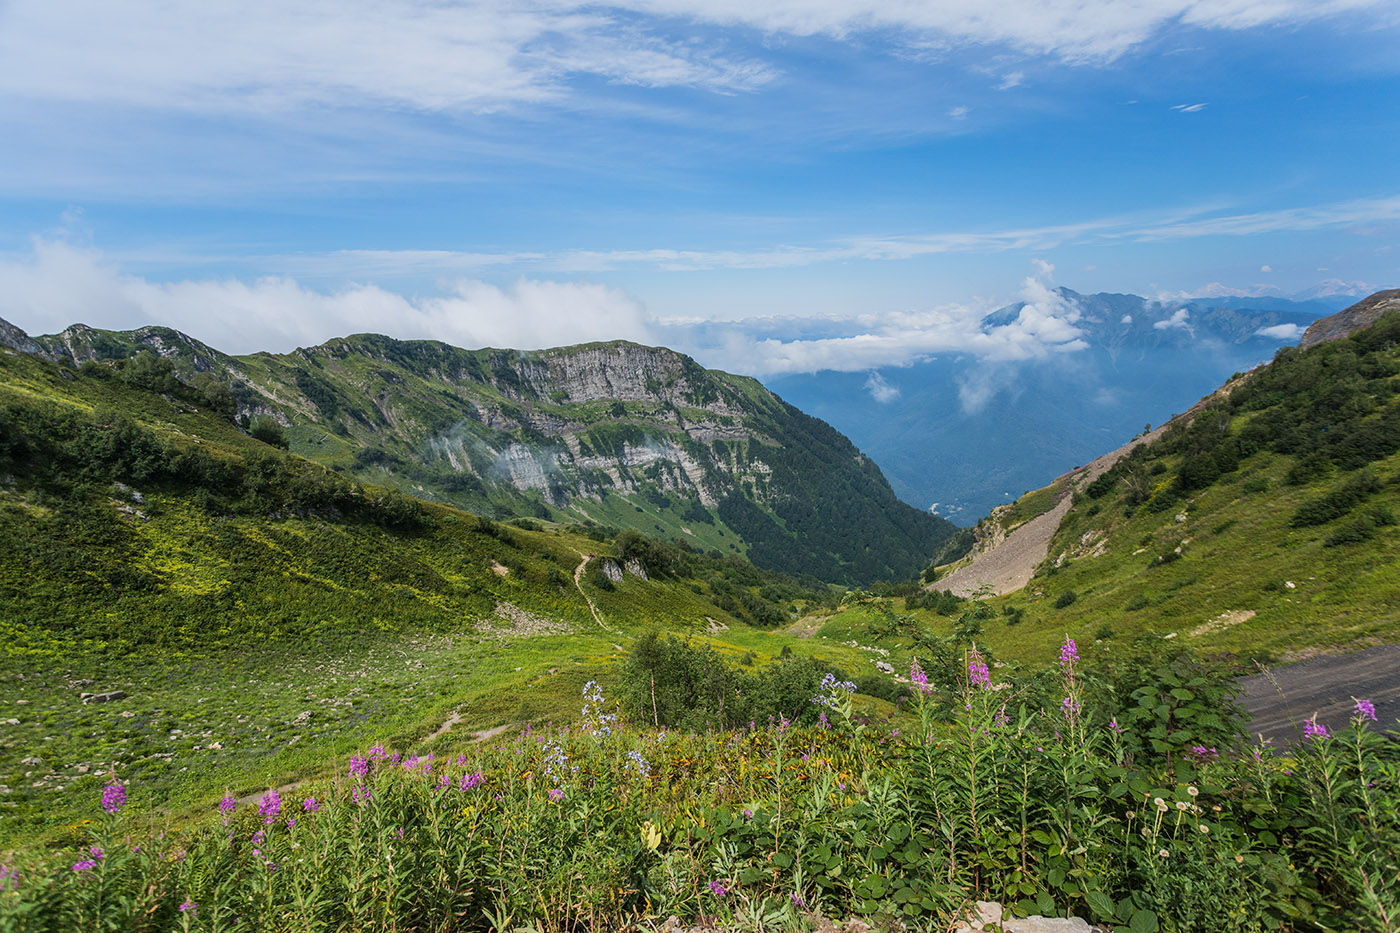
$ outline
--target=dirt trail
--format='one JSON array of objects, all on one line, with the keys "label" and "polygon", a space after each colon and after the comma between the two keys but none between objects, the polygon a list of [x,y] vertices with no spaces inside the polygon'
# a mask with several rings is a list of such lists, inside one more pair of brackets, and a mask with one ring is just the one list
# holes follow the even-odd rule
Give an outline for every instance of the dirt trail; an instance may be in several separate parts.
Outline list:
[{"label": "dirt trail", "polygon": [[939,579],[928,588],[950,590],[957,596],[968,597],[987,587],[993,595],[1003,595],[1023,588],[1029,581],[1034,570],[1048,555],[1050,543],[1062,520],[1071,508],[1074,491],[1081,490],[1104,473],[1136,446],[1156,440],[1168,426],[1162,426],[1065,475],[1061,498],[1051,510],[1017,527],[1002,541],[979,556],[971,563]]},{"label": "dirt trail", "polygon": [[[487,741],[509,730],[513,724],[508,723],[495,727],[472,732],[471,743],[479,743]],[[461,714],[455,711],[430,735],[423,740],[423,744],[430,743],[450,731],[453,726],[460,722]],[[278,786],[274,791],[281,796],[308,784],[324,780],[326,776],[317,776],[302,779]],[[260,801],[267,791],[260,791],[236,798],[239,804],[251,804]]]},{"label": "dirt trail", "polygon": [[581,585],[581,577],[588,563],[593,559],[593,555],[588,555],[578,552],[583,559],[574,572],[574,582],[580,594],[585,600],[596,623],[606,631],[616,633],[616,631],[606,624],[597,610],[593,602]]}]

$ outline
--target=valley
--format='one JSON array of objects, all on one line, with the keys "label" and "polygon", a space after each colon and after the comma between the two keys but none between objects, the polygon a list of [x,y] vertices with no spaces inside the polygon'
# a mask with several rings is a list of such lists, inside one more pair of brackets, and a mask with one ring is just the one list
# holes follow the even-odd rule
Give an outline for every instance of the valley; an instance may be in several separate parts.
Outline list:
[{"label": "valley", "polygon": [[[847,529],[888,493],[872,464],[845,500],[813,483],[749,488],[748,507],[794,536],[812,516],[835,514],[814,540],[844,540],[841,550],[763,568],[754,557],[777,540],[751,530],[745,550],[705,546],[663,516],[705,504],[644,494],[582,496],[506,520],[415,495],[392,468],[300,456],[306,438],[339,436],[319,423],[255,421],[289,411],[226,396],[150,348],[152,331],[75,367],[52,362],[11,329],[0,357],[0,599],[8,716],[0,720],[0,838],[22,879],[0,891],[0,917],[17,929],[82,928],[100,913],[131,929],[177,929],[176,891],[212,926],[246,917],[269,929],[511,929],[524,916],[538,929],[613,928],[668,914],[717,919],[725,929],[804,928],[820,911],[896,925],[958,915],[977,894],[1020,914],[1085,915],[1115,930],[1181,929],[1244,902],[1228,929],[1331,929],[1355,901],[1382,919],[1396,896],[1389,875],[1397,829],[1362,788],[1392,773],[1396,748],[1355,698],[1332,703],[1299,745],[1250,746],[1232,684],[1257,667],[1398,641],[1400,434],[1395,431],[1400,317],[1374,317],[1306,350],[1291,350],[1136,441],[997,510],[967,535],[933,535],[912,571],[855,585],[846,573],[870,572]],[[1137,804],[1156,796],[1192,820],[1153,824],[1145,849],[1129,841]],[[1348,808],[1344,831],[1367,841],[1344,858],[1324,837],[1323,804]],[[117,890],[147,891],[104,909],[91,900],[90,876]],[[1181,900],[1180,877],[1154,874],[1158,850],[1192,877],[1198,895]],[[854,450],[788,412],[785,431],[807,423],[815,450]],[[315,861],[274,879],[266,853]],[[148,842],[112,847],[117,834],[156,840],[165,831],[183,847]],[[1325,784],[1346,755],[1350,784]],[[93,817],[114,786],[122,803]]]}]

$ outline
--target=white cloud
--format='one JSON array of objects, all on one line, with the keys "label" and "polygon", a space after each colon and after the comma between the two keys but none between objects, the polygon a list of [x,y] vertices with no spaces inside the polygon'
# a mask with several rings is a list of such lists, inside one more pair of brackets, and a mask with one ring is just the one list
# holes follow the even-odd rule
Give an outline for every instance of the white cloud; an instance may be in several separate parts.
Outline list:
[{"label": "white cloud", "polygon": [[31,333],[54,332],[74,322],[118,330],[156,323],[181,330],[227,352],[284,351],[353,332],[385,332],[402,339],[429,338],[467,347],[495,346],[529,349],[616,338],[655,343],[655,325],[639,301],[615,289],[594,283],[520,279],[506,289],[464,277],[451,283],[446,294],[413,300],[371,284],[351,285],[329,293],[312,290],[287,277],[264,277],[248,283],[236,279],[157,282],[122,273],[97,252],[63,242],[37,239],[30,256],[0,262],[0,315]]},{"label": "white cloud", "polygon": [[633,0],[629,7],[714,22],[749,25],[767,32],[842,37],[870,30],[897,29],[931,40],[1009,45],[1023,51],[1051,55],[1073,62],[1105,61],[1117,57],[1162,29],[1178,23],[1210,29],[1244,29],[1268,24],[1304,22],[1349,10],[1383,7],[1382,0],[1159,0],[1145,3],[1123,3],[1112,0],[944,0],[921,3],[890,3],[885,0],[770,0],[759,5],[748,0]]},{"label": "white cloud", "polygon": [[[730,93],[758,88],[777,76],[769,63],[696,38],[697,26],[728,27],[775,36],[823,36],[840,41],[877,34],[907,48],[946,48],[949,44],[999,46],[1074,63],[1109,62],[1164,30],[1184,26],[1237,30],[1269,25],[1302,23],[1353,10],[1385,10],[1388,0],[1154,0],[1142,4],[1108,0],[947,0],[935,3],[893,3],[877,0],[622,0],[603,5],[565,0],[454,2],[423,0],[207,0],[196,3],[167,3],[156,0],[12,0],[0,6],[0,92],[14,99],[116,103],[205,114],[219,110],[271,111],[341,106],[428,110],[486,110],[559,98],[578,75],[643,86],[685,86]],[[1014,88],[1022,75],[1013,71],[1001,85]]]},{"label": "white cloud", "polygon": [[1260,271],[1264,273],[1272,273],[1273,271],[1272,267],[1267,264],[1260,266]]},{"label": "white cloud", "polygon": [[646,32],[600,6],[564,3],[446,3],[427,0],[301,0],[293,5],[272,0],[202,0],[198,3],[159,3],[149,0],[114,4],[91,0],[17,0],[0,8],[0,90],[17,98],[105,102],[203,112],[219,109],[270,111],[323,106],[484,110],[556,97],[572,74],[589,74],[632,85],[696,87],[726,91],[751,89],[770,80],[774,72],[758,61],[730,57],[702,43],[676,42]]},{"label": "white cloud", "polygon": [[890,402],[899,397],[900,393],[899,388],[888,383],[878,371],[872,371],[865,382],[864,387],[875,401],[882,404]]},{"label": "white cloud", "polygon": [[753,319],[734,321],[658,320],[635,298],[614,288],[590,282],[521,278],[506,288],[463,276],[448,281],[442,294],[412,299],[374,284],[353,284],[331,291],[314,290],[285,275],[246,281],[230,278],[159,282],[124,272],[99,251],[60,240],[36,238],[28,255],[0,259],[0,315],[32,334],[51,333],[78,322],[109,329],[130,329],[152,323],[176,328],[227,352],[285,351],[354,332],[377,332],[401,339],[436,339],[467,348],[490,346],[530,349],[617,338],[670,346],[696,356],[708,365],[756,375],[827,370],[871,373],[865,386],[877,401],[890,401],[899,391],[875,371],[885,367],[904,366],[938,353],[967,354],[988,362],[1014,362],[1079,351],[1087,346],[1077,325],[1081,309],[1040,278],[1027,278],[1020,293],[1023,306],[1013,321],[993,327],[983,321],[987,308],[949,306],[930,310],[825,318]]},{"label": "white cloud", "polygon": [[1256,335],[1287,341],[1297,340],[1303,334],[1303,328],[1293,323],[1286,323],[1263,328],[1256,331]]},{"label": "white cloud", "polygon": [[956,120],[961,120],[965,119],[970,110],[969,106],[959,105],[951,108],[948,112],[948,116]]},{"label": "white cloud", "polygon": [[1204,109],[1209,105],[1206,103],[1197,103],[1188,105],[1186,104],[1173,105],[1170,109],[1183,113],[1195,113]]},{"label": "white cloud", "polygon": [[1024,72],[1018,71],[1008,73],[1004,76],[1002,81],[997,85],[997,90],[1009,90],[1023,85],[1025,76]]},{"label": "white cloud", "polygon": [[1036,278],[1027,278],[1021,291],[1022,308],[1014,321],[998,326],[987,326],[982,319],[986,311],[957,305],[925,311],[859,316],[843,321],[847,334],[811,338],[774,336],[745,337],[755,328],[764,327],[770,332],[801,333],[808,323],[800,319],[788,320],[785,327],[774,328],[771,321],[728,321],[717,338],[713,327],[703,335],[692,332],[676,336],[697,341],[686,348],[712,365],[723,365],[756,375],[829,370],[851,372],[907,365],[940,353],[968,354],[989,362],[1009,362],[1045,358],[1052,354],[1077,352],[1088,346],[1076,324],[1081,314],[1079,306]]},{"label": "white cloud", "polygon": [[1120,321],[1121,324],[1126,325],[1131,325],[1133,322],[1133,318],[1131,314],[1124,314]]},{"label": "white cloud", "polygon": [[1154,329],[1160,330],[1181,329],[1189,332],[1191,329],[1189,322],[1189,311],[1185,308],[1178,308],[1169,318],[1155,322],[1153,325]]}]

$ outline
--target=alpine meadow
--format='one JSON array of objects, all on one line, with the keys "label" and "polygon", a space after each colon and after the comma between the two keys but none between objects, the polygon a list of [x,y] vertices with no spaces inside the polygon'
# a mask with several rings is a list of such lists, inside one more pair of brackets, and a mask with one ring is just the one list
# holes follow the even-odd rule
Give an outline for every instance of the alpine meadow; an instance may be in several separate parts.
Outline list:
[{"label": "alpine meadow", "polygon": [[636,0],[124,3],[0,2],[0,908],[4,933],[1400,933],[1400,287],[1400,18],[1385,0],[931,0]]}]

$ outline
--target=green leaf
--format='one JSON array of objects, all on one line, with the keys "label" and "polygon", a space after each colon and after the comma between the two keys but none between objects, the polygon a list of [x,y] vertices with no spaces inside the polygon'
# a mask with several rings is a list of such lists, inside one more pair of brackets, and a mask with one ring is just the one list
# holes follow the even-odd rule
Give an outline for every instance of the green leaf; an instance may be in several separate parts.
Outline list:
[{"label": "green leaf", "polygon": [[1134,913],[1130,919],[1128,926],[1135,933],[1157,933],[1159,928],[1156,914],[1152,911],[1143,909]]},{"label": "green leaf", "polygon": [[1115,905],[1111,897],[1099,891],[1090,891],[1086,896],[1086,900],[1096,919],[1109,920],[1113,919]]}]

